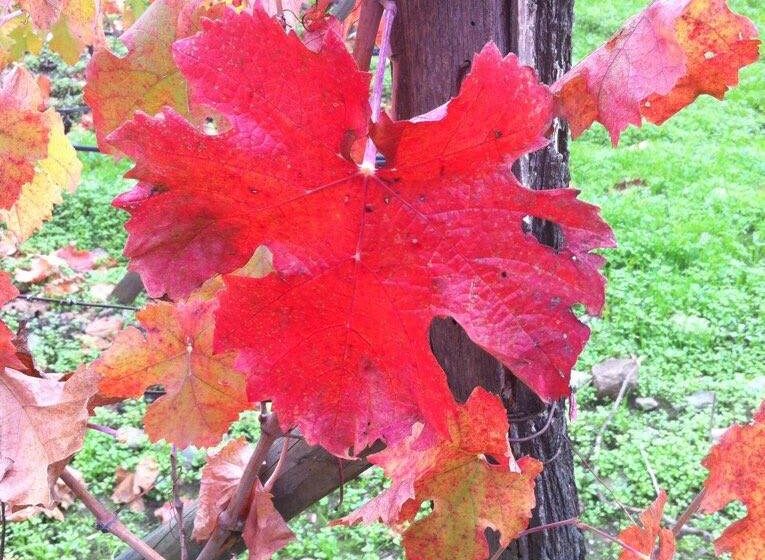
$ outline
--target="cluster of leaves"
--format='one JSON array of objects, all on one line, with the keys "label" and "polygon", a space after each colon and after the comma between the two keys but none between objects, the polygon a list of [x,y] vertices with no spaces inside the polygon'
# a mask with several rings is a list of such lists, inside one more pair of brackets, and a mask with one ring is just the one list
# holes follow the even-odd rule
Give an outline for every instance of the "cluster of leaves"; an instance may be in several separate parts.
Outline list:
[{"label": "cluster of leaves", "polygon": [[[68,40],[60,52],[94,46],[85,93],[101,150],[135,161],[127,175],[138,183],[113,203],[130,214],[125,254],[152,297],[167,296],[138,313],[140,327],[125,329],[97,361],[57,380],[38,373],[9,329],[0,332],[4,371],[0,376],[3,423],[0,441],[0,499],[15,508],[53,504],[55,483],[81,443],[93,407],[142,393],[149,386],[162,385],[167,393],[149,408],[144,421],[148,437],[181,446],[214,446],[241,411],[268,400],[286,432],[297,426],[305,439],[342,458],[352,458],[380,439],[388,448],[372,458],[392,480],[391,487],[344,522],[379,520],[401,529],[409,558],[485,558],[489,551],[483,530],[498,529],[503,547],[525,531],[534,505],[534,481],[543,466],[532,457],[513,458],[500,399],[478,388],[464,405],[455,402],[429,346],[427,332],[433,317],[453,316],[473,339],[546,401],[569,396],[569,374],[590,333],[571,310],[577,303],[597,315],[604,302],[603,259],[592,251],[614,245],[613,235],[594,207],[579,200],[574,189],[530,191],[510,171],[515,160],[546,145],[545,135],[556,115],[568,119],[577,135],[598,119],[616,141],[628,123],[662,122],[704,92],[719,96],[736,83],[738,69],[756,59],[758,43],[753,25],[719,0],[659,0],[549,89],[513,55],[503,57],[491,43],[477,54],[457,96],[437,110],[408,121],[372,120],[368,74],[359,70],[345,45],[341,26],[314,7],[304,36],[285,31],[280,4],[231,8],[222,3],[156,0],[121,38],[127,52],[122,58],[106,50],[98,15],[78,27],[75,16],[89,13],[89,5],[70,2],[23,7],[36,27]],[[19,243],[43,222],[61,189],[73,189],[79,172],[59,118],[46,105],[45,85],[19,66],[2,76],[0,119],[9,125],[0,148],[9,164],[0,175],[0,201],[6,226]],[[754,443],[760,434],[764,412],[754,425],[733,430],[706,460],[711,473],[702,506],[710,511],[741,498],[756,515],[725,532],[717,547],[742,559],[763,543],[757,517],[759,478],[730,477],[729,454],[718,449]],[[253,451],[235,441],[216,453],[204,471],[195,537],[212,536]],[[266,558],[291,537],[264,488],[253,487],[243,531],[252,558]],[[658,523],[667,496],[662,495],[636,526],[623,532],[624,559],[643,554],[669,560],[674,553],[674,535]],[[524,226],[529,216],[559,224],[566,243],[555,250],[540,243]],[[369,144],[383,152],[385,164],[377,168],[362,155]],[[2,276],[4,302],[17,295],[7,278]],[[24,10],[2,24],[26,22]],[[423,503],[431,503],[429,516],[417,517]]]}]

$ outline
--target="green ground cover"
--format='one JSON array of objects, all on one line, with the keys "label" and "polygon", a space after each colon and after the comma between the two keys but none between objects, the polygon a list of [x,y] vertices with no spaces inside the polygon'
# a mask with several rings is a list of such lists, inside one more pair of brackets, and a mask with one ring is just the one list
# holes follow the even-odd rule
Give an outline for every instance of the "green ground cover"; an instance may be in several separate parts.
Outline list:
[{"label": "green ground cover", "polygon": [[[572,176],[584,199],[599,204],[616,233],[620,248],[607,252],[608,299],[604,317],[590,320],[594,335],[577,368],[584,371],[605,358],[637,356],[642,362],[638,386],[620,408],[605,433],[596,468],[621,502],[643,508],[654,496],[649,469],[670,495],[669,515],[676,516],[700,486],[705,474],[699,463],[710,446],[710,427],[720,428],[744,419],[765,395],[765,267],[765,65],[762,61],[742,71],[742,84],[722,103],[705,97],[662,126],[628,130],[616,151],[601,128],[588,132],[571,146]],[[122,226],[125,216],[109,206],[110,198],[127,187],[120,174],[128,167],[98,155],[82,155],[85,169],[82,187],[55,211],[55,218],[25,246],[26,253],[48,252],[72,241],[82,248],[104,247],[118,260],[125,237]],[[346,486],[342,503],[332,495],[292,524],[300,539],[280,554],[279,558],[372,559],[401,557],[395,538],[386,528],[331,529],[325,523],[358,505],[385,484],[380,474],[373,472]],[[8,537],[10,558],[43,560],[106,559],[121,546],[113,537],[95,532],[92,519],[75,505],[63,523],[37,518],[10,526]],[[91,433],[75,462],[94,492],[108,499],[114,484],[116,466],[132,468],[143,455],[155,455],[163,470],[156,488],[149,493],[147,513],[121,512],[121,516],[139,533],[153,524],[152,511],[170,496],[168,449],[164,446],[122,445],[101,434]],[[32,322],[36,353],[48,370],[67,371],[95,354],[84,353],[72,334],[85,326],[69,309],[51,309]],[[640,0],[576,0],[575,56],[580,59],[644,5]],[[578,477],[585,520],[615,532],[626,522],[619,507],[598,497],[608,493],[580,463]],[[577,393],[580,415],[571,427],[573,444],[586,456],[611,408],[611,402],[599,401],[587,386]],[[144,403],[127,403],[120,411],[100,411],[98,421],[109,426],[139,426]],[[183,455],[184,481],[191,492],[205,453],[196,450]],[[765,6],[758,0],[731,0],[732,6],[762,25],[765,21]],[[713,533],[742,511],[732,508],[721,515],[694,520],[693,526]],[[700,537],[681,539],[682,558],[712,558],[699,551],[711,549]],[[715,407],[698,408],[689,405],[687,398],[698,391],[715,392]],[[629,403],[637,396],[656,398],[661,407],[643,413]],[[254,417],[246,416],[231,432],[253,437],[256,432]],[[119,265],[89,281],[116,281],[124,271]],[[592,558],[617,557],[594,541]]]}]

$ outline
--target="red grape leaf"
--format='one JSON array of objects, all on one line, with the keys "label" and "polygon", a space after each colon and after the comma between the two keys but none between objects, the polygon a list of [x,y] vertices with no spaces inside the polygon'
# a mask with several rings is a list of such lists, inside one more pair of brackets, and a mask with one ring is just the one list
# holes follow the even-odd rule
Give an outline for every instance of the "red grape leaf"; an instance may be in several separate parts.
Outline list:
[{"label": "red grape leaf", "polygon": [[[387,124],[382,123],[375,134],[384,139],[388,167],[374,172],[347,158],[351,143],[366,136],[369,116],[367,73],[359,73],[340,39],[325,33],[323,47],[314,53],[259,9],[254,14],[226,12],[222,19],[203,22],[201,34],[174,43],[175,59],[189,83],[193,99],[224,115],[231,128],[212,136],[199,131],[170,109],[154,118],[139,114],[110,136],[110,141],[137,162],[129,176],[141,182],[114,203],[130,212],[126,253],[152,295],[182,296],[216,272],[227,273],[242,265],[260,243],[272,249],[276,273],[261,279],[229,277],[216,324],[216,345],[240,351],[237,366],[248,372],[248,390],[251,400],[272,399],[284,426],[299,425],[307,440],[342,456],[382,437],[390,443],[411,433],[411,423],[425,419],[439,423],[448,394],[442,373],[429,348],[427,330],[434,316],[453,315],[475,341],[498,357],[545,399],[569,394],[569,372],[590,332],[570,310],[578,302],[595,314],[603,305],[602,259],[589,251],[613,244],[612,234],[594,207],[578,201],[574,190],[531,191],[521,186],[509,171],[514,159],[545,144],[553,109],[550,91],[512,55],[503,59],[493,45],[479,53],[458,97],[451,101],[440,121]],[[558,252],[539,243],[523,226],[528,215],[558,222],[567,240]]]},{"label": "red grape leaf", "polygon": [[272,496],[262,488],[258,481],[253,492],[242,535],[249,552],[248,556],[249,560],[270,560],[275,552],[283,548],[296,538],[285,521],[273,505]]},{"label": "red grape leaf", "polygon": [[37,505],[50,506],[53,501],[51,494],[53,486],[69,460],[81,447],[85,432],[88,415],[87,404],[95,390],[95,385],[85,386],[78,381],[80,373],[76,373],[65,382],[31,376],[6,368],[0,371],[0,465],[5,464],[7,468],[0,467],[0,500],[15,505]]},{"label": "red grape leaf", "polygon": [[102,396],[133,397],[141,395],[147,387],[157,384],[164,386],[166,394],[150,405],[145,417],[146,432],[152,441],[164,439],[182,448],[192,445],[203,446],[214,445],[242,411],[250,407],[246,398],[243,374],[233,369],[234,357],[232,353],[213,354],[212,346],[213,330],[213,314],[218,302],[206,294],[191,296],[188,301],[175,303],[162,302],[150,304],[136,314],[144,332],[131,326],[118,334],[113,344],[91,367],[100,375],[99,389]]},{"label": "red grape leaf", "polygon": [[[640,515],[640,526],[634,525],[626,528],[619,535],[619,540],[636,550],[650,557],[654,560],[671,560],[675,553],[675,537],[671,530],[661,527],[663,512],[667,498],[666,492],[662,490],[657,497],[653,504]],[[618,560],[644,560],[632,551],[623,548]]]},{"label": "red grape leaf", "polygon": [[705,492],[701,507],[703,511],[711,513],[718,511],[731,502],[739,499],[747,508],[747,516],[731,524],[715,542],[716,554],[731,553],[733,560],[763,560],[765,552],[765,405],[763,402],[752,424],[733,426],[725,433],[718,444],[713,447],[702,463],[710,471],[704,487]]},{"label": "red grape leaf", "polygon": [[485,560],[489,552],[484,532],[487,527],[500,532],[500,545],[505,547],[527,527],[534,504],[534,480],[542,469],[542,464],[531,457],[521,458],[516,465],[512,457],[507,438],[508,426],[506,411],[498,398],[478,387],[464,405],[457,406],[447,411],[449,437],[441,438],[427,426],[403,442],[371,457],[372,462],[382,467],[392,480],[391,486],[373,500],[341,521],[349,525],[359,521],[370,523],[378,519],[388,524],[397,525],[413,519],[423,502],[433,500],[433,512],[424,519],[413,522],[403,534],[407,558],[421,560],[443,558],[457,558],[471,560]]},{"label": "red grape leaf", "polygon": [[706,93],[721,99],[729,87],[738,83],[738,69],[757,60],[759,42],[754,24],[746,18],[730,11],[725,0],[659,0],[631,19],[606,43],[573,68],[553,86],[559,113],[568,120],[575,138],[597,120],[609,131],[614,146],[618,143],[619,135],[630,123],[639,127],[643,118],[659,125],[699,96]]},{"label": "red grape leaf", "polygon": [[[219,451],[210,457],[202,472],[199,496],[199,505],[194,522],[192,537],[201,541],[210,538],[217,525],[218,516],[225,508],[235,492],[245,468],[254,448],[243,439],[238,439],[230,442]],[[271,497],[257,481],[257,486],[253,489],[244,527],[243,535],[251,560],[267,560],[277,551],[294,539],[294,535],[273,505]]]}]

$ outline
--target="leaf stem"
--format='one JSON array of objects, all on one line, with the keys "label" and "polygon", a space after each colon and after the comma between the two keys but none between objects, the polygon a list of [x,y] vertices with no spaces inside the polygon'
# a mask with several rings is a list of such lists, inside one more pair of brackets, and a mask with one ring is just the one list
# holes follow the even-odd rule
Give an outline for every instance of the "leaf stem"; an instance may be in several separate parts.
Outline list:
[{"label": "leaf stem", "polygon": [[246,466],[235,493],[225,510],[219,514],[217,526],[212,536],[206,543],[196,560],[212,560],[218,557],[223,546],[230,534],[241,530],[241,522],[251,495],[253,487],[258,480],[266,456],[273,444],[282,434],[275,412],[261,415],[261,436],[253,453]]},{"label": "leaf stem", "polygon": [[[371,109],[371,121],[375,124],[378,120],[380,115],[385,72],[387,67],[387,63],[391,48],[390,42],[392,26],[396,13],[396,3],[392,0],[382,0],[383,6],[382,20],[383,32],[376,70],[374,76],[372,94],[370,101]],[[368,139],[361,167],[371,172],[375,169],[376,161],[377,149],[371,139]]]},{"label": "leaf stem", "polygon": [[133,533],[120,521],[116,515],[107,508],[93,495],[89,492],[85,485],[73,472],[70,467],[66,467],[60,478],[95,516],[99,528],[105,532],[109,532],[124,542],[147,560],[166,560],[146,543]]}]

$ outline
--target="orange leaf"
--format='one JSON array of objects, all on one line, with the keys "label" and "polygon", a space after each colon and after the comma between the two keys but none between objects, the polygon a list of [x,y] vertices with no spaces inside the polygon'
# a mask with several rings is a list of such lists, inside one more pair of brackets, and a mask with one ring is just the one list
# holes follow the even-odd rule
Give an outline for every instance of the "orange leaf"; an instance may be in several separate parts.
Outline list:
[{"label": "orange leaf", "polygon": [[[620,533],[619,538],[622,542],[641,552],[655,560],[669,560],[673,558],[675,553],[675,538],[671,530],[661,527],[663,512],[667,497],[666,491],[661,491],[652,505],[640,514],[640,522],[642,526],[635,525],[628,527]],[[623,548],[618,560],[644,560],[631,551]]]},{"label": "orange leaf", "polygon": [[53,108],[44,109],[48,95],[42,91],[40,83],[26,70],[18,66],[4,75],[0,87],[0,156],[4,164],[0,167],[0,222],[4,223],[16,243],[26,240],[50,216],[54,204],[61,202],[63,191],[73,191],[79,182],[81,165],[74,150],[65,135],[62,119]]},{"label": "orange leaf", "polygon": [[751,424],[734,426],[725,433],[719,443],[713,447],[702,463],[710,471],[704,487],[705,492],[701,507],[702,511],[712,513],[721,509],[731,502],[739,499],[747,508],[747,516],[731,524],[715,542],[715,548],[718,554],[731,553],[734,560],[763,560],[765,556],[765,403],[763,403]]},{"label": "orange leaf", "polygon": [[87,67],[84,97],[87,104],[91,107],[98,143],[101,150],[113,153],[117,151],[106,141],[106,136],[132,117],[137,110],[153,115],[163,107],[172,107],[181,114],[189,116],[190,111],[186,80],[182,76],[173,59],[171,48],[175,40],[195,34],[200,28],[201,17],[213,17],[222,6],[218,2],[174,0],[156,0],[120,38],[129,51],[123,58],[117,56],[104,47],[97,49]]},{"label": "orange leaf", "polygon": [[163,302],[151,304],[137,313],[137,318],[145,332],[131,326],[118,334],[112,346],[93,364],[93,368],[101,377],[99,388],[102,396],[133,397],[141,395],[150,385],[163,385],[167,393],[150,406],[145,417],[145,430],[153,442],[162,438],[183,448],[189,445],[207,446],[215,444],[240,412],[250,407],[246,398],[243,374],[234,370],[234,353],[213,354],[212,342],[213,330],[213,314],[218,305],[216,300],[194,295],[184,302],[173,303]]},{"label": "orange leaf", "polygon": [[558,112],[568,120],[575,138],[597,120],[602,123],[610,133],[613,144],[617,144],[620,134],[630,123],[639,127],[643,118],[659,125],[700,95],[709,94],[721,99],[729,87],[738,83],[738,69],[757,60],[759,43],[755,26],[746,18],[730,11],[725,0],[658,0],[632,19],[604,45],[587,57],[553,85]]},{"label": "orange leaf", "polygon": [[44,111],[44,99],[32,74],[21,67],[16,67],[3,75],[0,84],[0,154],[3,164],[0,168],[0,208],[8,209],[12,207],[20,195],[22,186],[34,178],[36,161],[45,158],[50,130],[50,123]]},{"label": "orange leaf", "polygon": [[449,439],[443,439],[427,427],[408,440],[371,457],[372,462],[382,467],[393,480],[390,488],[339,522],[349,524],[360,522],[370,523],[378,519],[389,524],[399,524],[413,518],[423,502],[433,500],[433,511],[429,516],[412,524],[404,533],[404,544],[408,559],[427,560],[439,558],[458,558],[468,560],[485,560],[489,552],[483,530],[490,527],[500,532],[500,545],[507,546],[528,524],[534,504],[534,480],[542,469],[541,463],[530,457],[524,457],[516,464],[512,458],[507,440],[508,426],[505,410],[498,398],[478,387],[465,404],[445,413],[449,416]]}]

